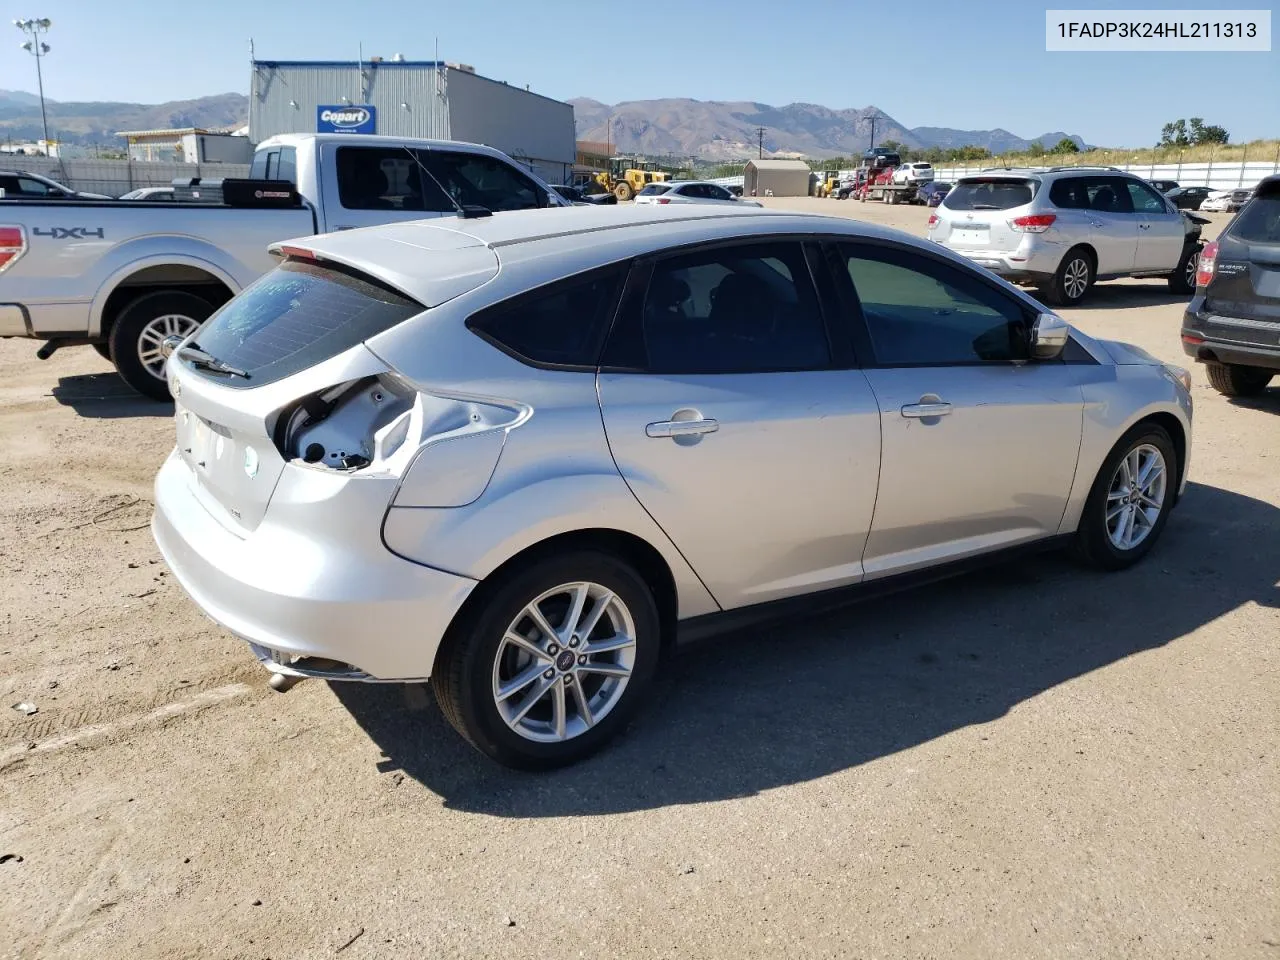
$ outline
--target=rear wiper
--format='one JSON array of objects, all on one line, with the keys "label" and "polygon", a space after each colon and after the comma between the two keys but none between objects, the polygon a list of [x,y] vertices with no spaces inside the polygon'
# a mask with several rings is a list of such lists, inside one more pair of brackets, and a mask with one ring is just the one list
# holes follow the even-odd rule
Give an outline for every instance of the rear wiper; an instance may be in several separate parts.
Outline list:
[{"label": "rear wiper", "polygon": [[188,360],[197,366],[213,370],[218,372],[247,379],[251,377],[248,372],[232,366],[201,349],[193,343],[180,348],[178,352],[179,357]]}]

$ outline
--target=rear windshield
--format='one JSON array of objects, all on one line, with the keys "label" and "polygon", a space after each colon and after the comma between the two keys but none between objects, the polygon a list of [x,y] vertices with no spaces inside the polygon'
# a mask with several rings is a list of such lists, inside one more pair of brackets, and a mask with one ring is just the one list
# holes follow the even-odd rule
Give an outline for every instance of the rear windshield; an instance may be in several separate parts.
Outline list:
[{"label": "rear windshield", "polygon": [[1242,209],[1228,230],[1230,236],[1243,241],[1255,243],[1273,243],[1280,244],[1280,191],[1275,191],[1255,198]]},{"label": "rear windshield", "polygon": [[[423,306],[399,293],[338,269],[309,262],[286,261],[225,305],[195,334],[194,345],[229,365],[249,373],[248,379],[226,376],[227,386],[249,388],[279,380],[330,358],[424,310]],[[222,375],[201,368],[201,373],[222,379]]]},{"label": "rear windshield", "polygon": [[660,195],[669,191],[671,187],[667,185],[651,184],[646,186],[641,190],[639,195]]},{"label": "rear windshield", "polygon": [[942,204],[952,210],[1006,210],[1025,205],[1033,199],[1037,181],[1012,178],[974,178],[960,181],[948,193]]}]

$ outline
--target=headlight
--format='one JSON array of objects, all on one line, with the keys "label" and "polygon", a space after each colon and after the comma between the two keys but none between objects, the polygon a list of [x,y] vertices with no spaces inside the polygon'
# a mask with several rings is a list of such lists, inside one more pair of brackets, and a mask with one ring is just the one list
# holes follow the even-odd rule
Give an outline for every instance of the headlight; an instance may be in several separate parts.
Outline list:
[{"label": "headlight", "polygon": [[1191,391],[1191,375],[1189,370],[1175,365],[1168,364],[1164,364],[1161,368],[1164,375],[1176,383],[1181,385],[1188,393]]}]

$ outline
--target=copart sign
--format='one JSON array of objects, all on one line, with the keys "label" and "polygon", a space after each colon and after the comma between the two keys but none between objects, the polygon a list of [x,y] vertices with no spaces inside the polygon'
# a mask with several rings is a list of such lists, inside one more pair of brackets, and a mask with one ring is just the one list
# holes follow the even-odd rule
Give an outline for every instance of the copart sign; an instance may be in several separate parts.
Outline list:
[{"label": "copart sign", "polygon": [[370,105],[319,105],[317,109],[317,133],[375,134],[376,130],[376,109]]}]

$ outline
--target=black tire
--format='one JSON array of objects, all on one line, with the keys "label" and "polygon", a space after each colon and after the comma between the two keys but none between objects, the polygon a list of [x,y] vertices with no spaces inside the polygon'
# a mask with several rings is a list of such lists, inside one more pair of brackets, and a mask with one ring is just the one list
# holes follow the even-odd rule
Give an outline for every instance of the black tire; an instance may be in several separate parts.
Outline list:
[{"label": "black tire", "polygon": [[[1070,306],[1080,302],[1095,281],[1095,270],[1092,256],[1086,247],[1075,247],[1067,252],[1050,282],[1043,290],[1045,299],[1053,305]],[[1078,286],[1078,278],[1083,269],[1085,282],[1082,287]]]},{"label": "black tire", "polygon": [[1190,295],[1194,293],[1196,286],[1196,275],[1200,250],[1199,246],[1193,246],[1184,251],[1174,272],[1169,275],[1168,284],[1171,292],[1181,295]]},{"label": "black tire", "polygon": [[92,344],[94,350],[104,359],[110,362],[111,358],[110,347],[108,343],[104,342],[101,342]]},{"label": "black tire", "polygon": [[[1160,537],[1176,497],[1180,467],[1172,440],[1165,428],[1150,422],[1134,425],[1117,443],[1104,462],[1091,488],[1077,531],[1073,550],[1081,560],[1105,570],[1120,570],[1135,564],[1145,556]],[[1108,534],[1107,515],[1108,493],[1121,462],[1130,452],[1142,445],[1150,445],[1159,450],[1164,460],[1166,472],[1165,491],[1160,513],[1148,534],[1134,547],[1124,550],[1112,542]]]},{"label": "black tire", "polygon": [[[444,716],[456,730],[476,748],[504,766],[529,770],[545,770],[572,764],[597,751],[618,734],[644,698],[658,668],[661,647],[660,620],[655,600],[646,582],[629,564],[605,552],[578,551],[542,561],[512,572],[493,585],[483,585],[484,597],[447,634],[437,658],[431,683]],[[599,584],[616,594],[629,611],[635,628],[635,657],[630,676],[615,705],[600,721],[576,736],[557,742],[537,742],[514,731],[499,713],[493,690],[493,672],[506,630],[534,598],[559,585],[584,581]]]},{"label": "black tire", "polygon": [[620,202],[626,202],[632,200],[634,196],[634,191],[629,181],[621,181],[615,187],[614,192],[616,199]]},{"label": "black tire", "polygon": [[1228,397],[1252,397],[1260,395],[1267,387],[1274,375],[1273,371],[1262,368],[1207,362],[1205,366],[1210,384],[1221,394]]},{"label": "black tire", "polygon": [[128,385],[142,395],[158,400],[170,400],[167,381],[149,371],[139,355],[139,339],[148,325],[154,320],[169,315],[184,317],[197,324],[201,323],[210,316],[214,309],[208,302],[194,295],[178,291],[158,291],[142,295],[124,308],[116,320],[109,334],[110,357],[118,372]]}]

